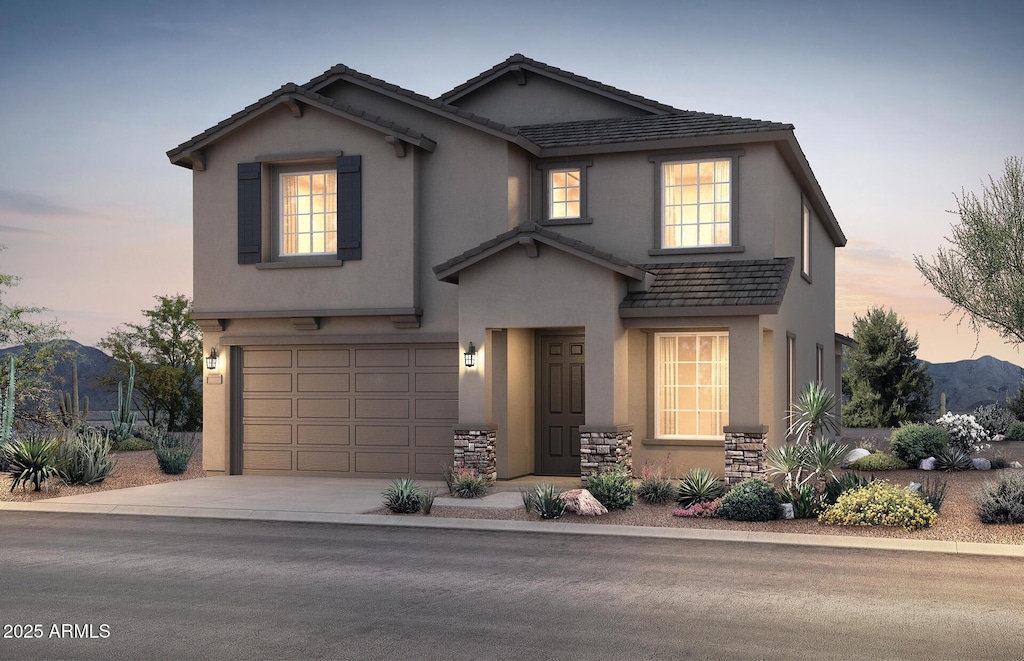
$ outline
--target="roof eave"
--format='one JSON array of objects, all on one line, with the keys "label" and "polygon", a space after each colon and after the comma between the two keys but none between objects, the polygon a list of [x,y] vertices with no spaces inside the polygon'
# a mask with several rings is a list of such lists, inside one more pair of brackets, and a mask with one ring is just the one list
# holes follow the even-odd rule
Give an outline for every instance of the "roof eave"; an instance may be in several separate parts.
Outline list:
[{"label": "roof eave", "polygon": [[771,315],[777,314],[780,308],[780,304],[768,304],[764,305],[717,305],[683,306],[641,307],[619,307],[620,317],[624,319],[639,319],[648,318],[661,320],[671,317],[695,317],[728,316]]},{"label": "roof eave", "polygon": [[793,171],[803,188],[810,193],[812,205],[825,227],[835,246],[842,247],[847,244],[847,239],[840,226],[827,200],[793,131],[788,131],[784,137],[779,140],[779,150],[784,159]]},{"label": "roof eave", "polygon": [[583,156],[588,154],[633,152],[640,151],[658,151],[676,149],[688,149],[727,145],[747,144],[761,142],[776,142],[783,139],[789,131],[770,130],[764,131],[735,132],[684,138],[669,138],[654,140],[643,140],[613,143],[578,145],[579,146],[541,148],[540,158],[559,158]]}]

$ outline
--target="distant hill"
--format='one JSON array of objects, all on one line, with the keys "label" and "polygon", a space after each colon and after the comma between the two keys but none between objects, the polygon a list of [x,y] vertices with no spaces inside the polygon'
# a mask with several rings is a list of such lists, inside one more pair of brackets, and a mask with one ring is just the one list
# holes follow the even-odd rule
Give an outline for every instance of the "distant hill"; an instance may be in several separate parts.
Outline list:
[{"label": "distant hill", "polygon": [[980,405],[996,403],[1004,405],[1007,398],[1015,394],[1024,377],[1024,368],[987,355],[977,359],[959,361],[947,363],[930,363],[922,361],[927,367],[927,371],[935,383],[933,391],[933,404],[935,411],[939,412],[939,399],[942,392],[946,392],[947,410],[956,413],[970,413]]},{"label": "distant hill", "polygon": [[[66,340],[69,349],[78,354],[74,359],[78,366],[79,386],[79,399],[89,396],[90,411],[106,411],[115,409],[117,405],[117,396],[116,387],[112,393],[110,388],[99,384],[98,379],[111,373],[114,359],[95,347],[86,346],[74,341]],[[54,390],[70,392],[72,367],[70,361],[63,361],[57,365],[49,381]],[[22,352],[23,346],[16,346],[0,350],[0,359],[12,352]]]}]

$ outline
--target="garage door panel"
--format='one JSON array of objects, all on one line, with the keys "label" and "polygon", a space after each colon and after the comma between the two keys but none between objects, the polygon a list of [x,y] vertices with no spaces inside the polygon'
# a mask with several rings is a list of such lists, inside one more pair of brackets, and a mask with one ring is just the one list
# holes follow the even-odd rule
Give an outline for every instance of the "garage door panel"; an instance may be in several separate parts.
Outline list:
[{"label": "garage door panel", "polygon": [[357,451],[355,455],[355,470],[356,474],[377,473],[408,474],[410,467],[410,458],[408,453],[393,453]]},{"label": "garage door panel", "polygon": [[275,347],[243,347],[241,408],[243,472],[256,474],[383,477],[408,475],[423,478],[439,478],[442,463],[452,463],[452,426],[457,422],[459,351],[454,343],[444,346],[387,344]]},{"label": "garage door panel", "polygon": [[297,418],[348,418],[350,413],[350,403],[348,399],[313,399],[299,398],[297,401]]},{"label": "garage door panel", "polygon": [[246,350],[243,354],[243,368],[291,368],[293,360],[292,351],[287,349],[279,350]]},{"label": "garage door panel", "polygon": [[408,399],[379,399],[360,398],[355,401],[356,419],[408,419],[410,411],[410,403]]},{"label": "garage door panel", "polygon": [[350,445],[350,434],[348,425],[311,425],[299,424],[297,428],[297,443],[303,445],[322,445],[345,446]]},{"label": "garage door panel", "polygon": [[261,450],[245,449],[243,456],[243,460],[245,468],[255,470],[292,471],[292,463],[293,453],[289,450]]},{"label": "garage door panel", "polygon": [[301,472],[315,471],[320,472],[350,472],[350,461],[348,452],[302,451],[296,452],[297,458],[297,470]]},{"label": "garage door panel", "polygon": [[416,420],[439,419],[450,419],[457,418],[458,414],[458,400],[442,400],[418,399],[415,404],[416,416]]},{"label": "garage door panel", "polygon": [[283,444],[290,445],[292,442],[292,426],[289,424],[246,424],[243,427],[243,442],[247,443],[266,444]]},{"label": "garage door panel", "polygon": [[343,373],[299,373],[297,380],[297,392],[307,392],[326,393],[337,392],[342,393],[350,391],[350,375]]},{"label": "garage door panel", "polygon": [[349,349],[297,349],[297,365],[301,368],[313,367],[318,368],[345,368],[350,367],[351,357],[351,353]]},{"label": "garage door panel", "polygon": [[387,393],[409,393],[409,373],[358,373],[355,377],[355,392],[362,393],[382,392]]},{"label": "garage door panel", "polygon": [[288,418],[292,417],[293,408],[291,399],[251,398],[245,398],[243,401],[243,417],[248,418]]},{"label": "garage door panel", "polygon": [[361,446],[408,447],[410,434],[409,427],[405,425],[398,426],[378,425],[356,425],[355,436],[355,446]]},{"label": "garage door panel", "polygon": [[258,373],[256,374],[246,374],[243,378],[243,392],[248,393],[264,392],[283,393],[290,393],[292,390],[292,375],[287,373],[283,374],[266,374]]}]

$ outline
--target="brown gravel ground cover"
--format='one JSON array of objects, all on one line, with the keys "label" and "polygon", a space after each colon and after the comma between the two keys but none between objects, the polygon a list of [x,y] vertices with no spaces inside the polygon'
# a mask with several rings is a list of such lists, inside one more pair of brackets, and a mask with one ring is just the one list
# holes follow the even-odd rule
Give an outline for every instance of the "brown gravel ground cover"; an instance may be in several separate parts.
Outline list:
[{"label": "brown gravel ground cover", "polygon": [[113,453],[117,461],[113,475],[97,485],[91,486],[78,485],[72,486],[66,485],[58,480],[50,480],[49,488],[38,492],[31,491],[31,486],[23,490],[19,487],[11,491],[11,479],[5,475],[0,478],[0,501],[31,501],[92,493],[108,490],[205,477],[206,473],[202,468],[202,452],[200,444],[189,463],[186,472],[180,475],[166,475],[160,469],[153,451],[129,451]]},{"label": "brown gravel ground cover", "polygon": [[[910,481],[923,482],[928,479],[947,480],[948,488],[936,525],[913,532],[900,528],[864,526],[827,526],[819,524],[816,519],[779,520],[767,522],[750,522],[676,517],[671,514],[676,504],[650,505],[639,502],[631,509],[613,511],[598,517],[583,517],[569,512],[557,521],[598,525],[625,525],[827,535],[835,535],[1010,544],[1024,544],[1024,524],[982,524],[978,516],[974,496],[986,483],[995,481],[1008,474],[1024,475],[1024,469],[1005,469],[1000,470],[947,473],[932,471],[908,470],[875,473],[875,477],[887,479],[896,484],[908,485]],[[438,517],[542,521],[538,516],[523,509],[505,510],[461,508],[434,505],[430,517]],[[1024,461],[1024,443],[1003,442],[978,456],[990,457],[997,451],[1011,461]],[[383,507],[373,514],[392,514]]]}]

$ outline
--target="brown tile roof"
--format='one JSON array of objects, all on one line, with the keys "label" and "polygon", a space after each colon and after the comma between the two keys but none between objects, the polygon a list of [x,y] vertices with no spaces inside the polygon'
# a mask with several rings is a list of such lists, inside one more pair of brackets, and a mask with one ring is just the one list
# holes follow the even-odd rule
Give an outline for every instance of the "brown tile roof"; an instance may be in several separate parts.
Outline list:
[{"label": "brown tile roof", "polygon": [[438,100],[444,102],[459,96],[464,92],[513,65],[524,65],[549,74],[569,80],[581,85],[593,88],[607,94],[619,97],[632,103],[648,107],[652,110],[664,113],[672,113],[683,112],[678,109],[668,105],[579,75],[516,53],[500,63],[439,96]]},{"label": "brown tile roof", "polygon": [[591,261],[638,280],[649,278],[644,269],[610,253],[602,251],[587,243],[573,239],[531,222],[519,225],[434,267],[433,270],[440,279],[450,280],[458,270],[494,253],[499,252],[518,240],[522,236],[538,238],[544,243],[562,248],[567,251],[589,259]]},{"label": "brown tile roof", "polygon": [[628,293],[620,305],[620,309],[655,308],[681,308],[735,306],[778,306],[782,301],[795,261],[793,257],[755,260],[727,260],[681,263],[639,265],[640,268],[654,274],[655,281],[648,291]]},{"label": "brown tile roof", "polygon": [[422,133],[395,123],[382,117],[309,91],[292,83],[287,83],[274,92],[262,98],[201,133],[184,142],[167,152],[167,156],[172,159],[195,145],[216,134],[235,123],[276,103],[283,97],[304,99],[327,106],[338,112],[377,126],[386,131],[408,137],[411,141],[418,142],[426,139]]},{"label": "brown tile roof", "polygon": [[617,143],[759,132],[793,130],[793,125],[775,122],[696,112],[685,112],[671,115],[643,116],[566,122],[532,125],[518,127],[520,134],[543,148],[572,147]]}]

